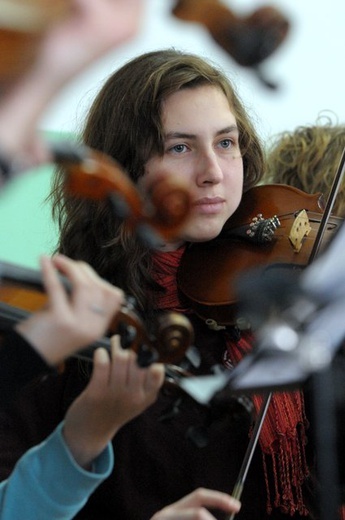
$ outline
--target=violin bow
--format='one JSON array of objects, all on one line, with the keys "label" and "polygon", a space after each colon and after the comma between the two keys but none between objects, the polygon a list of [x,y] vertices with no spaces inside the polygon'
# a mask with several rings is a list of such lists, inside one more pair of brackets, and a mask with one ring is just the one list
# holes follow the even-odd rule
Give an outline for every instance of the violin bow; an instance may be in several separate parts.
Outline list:
[{"label": "violin bow", "polygon": [[[261,431],[267,412],[271,399],[273,393],[268,393],[265,398],[261,406],[256,420],[254,426],[252,434],[249,442],[247,448],[239,473],[231,495],[238,500],[240,500],[243,491],[244,485],[251,462],[254,454]],[[237,513],[231,513],[231,515],[227,517],[227,520],[233,520],[236,514]]]},{"label": "violin bow", "polygon": [[309,264],[311,264],[314,260],[318,254],[321,245],[328,221],[332,211],[336,197],[338,193],[342,180],[344,176],[345,168],[345,149],[344,147],[342,154],[331,188],[325,207],[322,218],[320,222],[319,228],[317,233],[309,259]]},{"label": "violin bow", "polygon": [[[240,501],[245,481],[255,450],[269,405],[273,393],[268,393],[262,404],[254,426],[253,432],[244,457],[237,480],[233,489],[232,496]],[[345,172],[345,148],[344,148],[332,185],[325,207],[309,260],[309,265],[315,258],[319,251],[326,228],[329,218],[331,214],[338,191]],[[232,513],[226,520],[234,520],[236,513]]]}]

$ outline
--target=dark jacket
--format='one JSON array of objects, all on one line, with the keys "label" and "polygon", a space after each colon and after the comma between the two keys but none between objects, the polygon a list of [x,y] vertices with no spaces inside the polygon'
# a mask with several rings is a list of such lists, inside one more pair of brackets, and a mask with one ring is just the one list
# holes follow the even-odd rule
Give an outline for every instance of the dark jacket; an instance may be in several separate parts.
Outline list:
[{"label": "dark jacket", "polygon": [[20,335],[14,330],[11,330],[2,336],[0,343],[0,407],[9,406],[19,391],[33,379],[43,374],[54,371],[53,367],[49,367],[43,359],[29,343]]}]

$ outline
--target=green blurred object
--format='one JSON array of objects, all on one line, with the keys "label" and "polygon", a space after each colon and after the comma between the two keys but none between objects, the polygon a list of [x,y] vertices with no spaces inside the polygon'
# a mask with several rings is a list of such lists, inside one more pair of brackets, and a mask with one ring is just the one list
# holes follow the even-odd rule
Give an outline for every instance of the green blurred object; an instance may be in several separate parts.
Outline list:
[{"label": "green blurred object", "polygon": [[[3,187],[0,193],[0,260],[34,268],[39,268],[39,258],[41,254],[52,254],[57,242],[57,229],[52,220],[50,204],[45,200],[50,190],[50,184],[55,165],[45,165],[33,170],[29,171],[19,176]],[[60,140],[71,139],[71,134],[49,133],[46,137],[50,140]]]}]

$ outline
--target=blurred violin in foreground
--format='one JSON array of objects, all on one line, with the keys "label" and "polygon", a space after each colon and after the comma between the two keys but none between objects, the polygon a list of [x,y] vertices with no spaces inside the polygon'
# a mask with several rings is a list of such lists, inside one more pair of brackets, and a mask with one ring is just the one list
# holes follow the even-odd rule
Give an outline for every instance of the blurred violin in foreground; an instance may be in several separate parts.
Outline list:
[{"label": "blurred violin in foreground", "polygon": [[116,161],[105,154],[82,145],[58,142],[51,145],[54,162],[63,166],[66,173],[65,184],[66,191],[69,195],[96,200],[108,199],[112,206],[115,216],[123,219],[126,225],[137,234],[138,238],[150,246],[155,247],[165,239],[170,239],[176,237],[190,215],[191,207],[191,198],[187,184],[172,177],[166,176],[158,180],[151,186],[148,196],[142,197],[137,187],[130,179],[121,166]]},{"label": "blurred violin in foreground", "polygon": [[0,83],[11,81],[31,67],[35,59],[40,46],[41,41],[46,32],[54,24],[69,14],[71,6],[69,0],[20,0],[0,0]]},{"label": "blurred violin in foreground", "polygon": [[213,40],[241,66],[250,67],[255,71],[259,79],[269,88],[275,88],[275,85],[264,77],[259,65],[276,51],[286,39],[290,28],[290,21],[274,6],[261,6],[250,14],[245,16],[239,16],[220,0],[177,0],[172,12],[179,19],[191,22],[197,22],[203,25],[208,31]]}]

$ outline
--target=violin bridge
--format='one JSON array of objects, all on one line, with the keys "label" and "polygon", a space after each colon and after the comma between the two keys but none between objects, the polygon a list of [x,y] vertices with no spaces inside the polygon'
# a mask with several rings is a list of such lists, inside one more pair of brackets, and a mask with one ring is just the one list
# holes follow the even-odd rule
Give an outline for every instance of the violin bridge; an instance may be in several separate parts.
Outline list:
[{"label": "violin bridge", "polygon": [[302,209],[304,210],[299,211],[295,218],[294,222],[291,228],[289,236],[289,240],[293,247],[295,252],[299,252],[301,250],[304,238],[308,235],[311,230],[311,228],[308,216],[306,210]]}]

